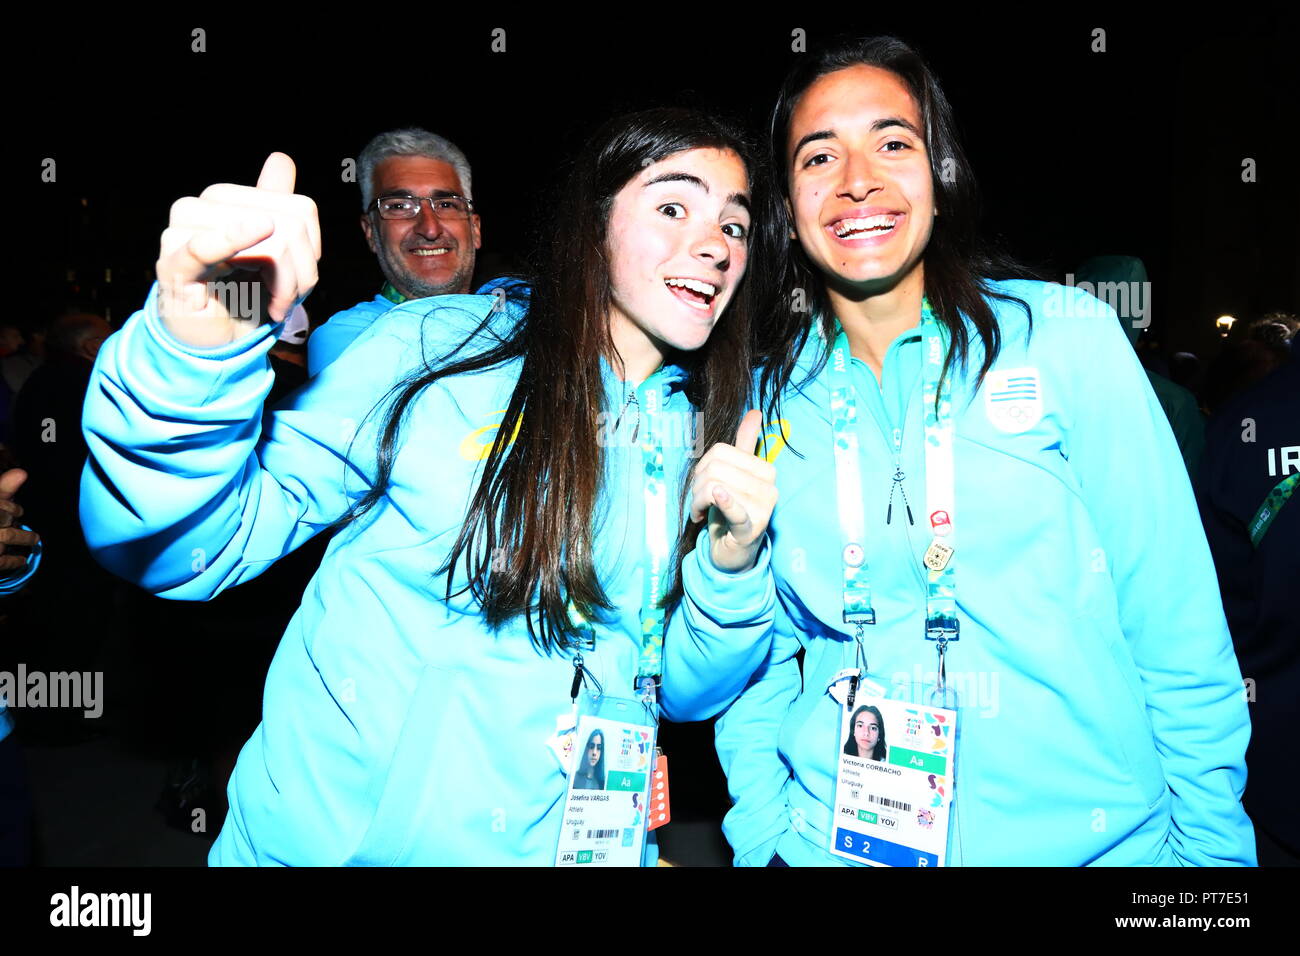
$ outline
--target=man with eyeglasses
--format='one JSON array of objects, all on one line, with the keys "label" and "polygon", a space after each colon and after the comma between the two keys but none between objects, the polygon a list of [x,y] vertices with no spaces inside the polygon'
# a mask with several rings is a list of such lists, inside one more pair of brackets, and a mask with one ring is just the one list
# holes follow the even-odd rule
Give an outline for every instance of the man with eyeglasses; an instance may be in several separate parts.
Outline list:
[{"label": "man with eyeglasses", "polygon": [[[377,297],[334,315],[308,339],[308,370],[311,377],[336,359],[375,318],[405,300],[445,294],[462,294],[470,292],[476,252],[481,243],[481,224],[471,199],[471,169],[462,151],[446,139],[421,129],[411,128],[386,132],[374,137],[361,153],[358,170],[363,202],[361,225],[369,246],[377,257],[386,281]],[[502,283],[494,280],[478,292],[488,294]]]}]

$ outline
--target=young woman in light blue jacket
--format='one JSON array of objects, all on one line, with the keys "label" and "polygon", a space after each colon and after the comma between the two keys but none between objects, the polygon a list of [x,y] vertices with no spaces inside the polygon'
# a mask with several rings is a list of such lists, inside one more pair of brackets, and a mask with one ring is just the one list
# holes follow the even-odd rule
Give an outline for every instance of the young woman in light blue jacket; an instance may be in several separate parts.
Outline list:
[{"label": "young woman in light blue jacket", "polygon": [[259,270],[272,319],[282,319],[315,284],[320,242],[315,206],[293,192],[294,166],[282,153],[268,159],[257,188],[221,184],[175,204],[161,243],[156,290],[99,355],[86,406],[85,429],[91,453],[83,479],[82,519],[89,544],[105,566],[165,597],[199,601],[248,579],[319,531],[345,518],[279,647],[267,677],[263,721],[240,755],[229,786],[230,812],[209,857],[212,864],[547,864],[554,863],[569,771],[556,736],[581,688],[639,700],[662,676],[662,713],[685,721],[709,716],[735,696],[766,651],[774,605],[763,542],[775,494],[771,465],[752,455],[760,416],[748,408],[751,216],[758,184],[744,143],[728,126],[692,112],[662,109],[610,122],[585,147],[550,223],[554,238],[528,307],[505,296],[452,296],[406,301],[375,321],[345,354],[277,407],[264,411],[276,325],[232,313],[214,283],[236,267]]},{"label": "young woman in light blue jacket", "polygon": [[[780,394],[765,430],[781,499],[769,528],[779,606],[773,649],[750,685],[717,725],[717,745],[735,803],[723,826],[740,865],[1214,865],[1255,863],[1251,825],[1240,807],[1249,724],[1241,680],[1189,482],[1168,425],[1113,311],[1083,291],[1035,281],[994,281],[1015,271],[976,244],[973,174],[961,151],[950,107],[929,69],[905,43],[887,38],[846,42],[800,61],[781,90],[771,126],[773,161],[790,238],[778,314],[761,349],[766,394]],[[883,762],[859,760],[846,717],[868,703],[883,711],[888,750]],[[1007,116],[1005,161],[1030,161],[1031,151]]]}]

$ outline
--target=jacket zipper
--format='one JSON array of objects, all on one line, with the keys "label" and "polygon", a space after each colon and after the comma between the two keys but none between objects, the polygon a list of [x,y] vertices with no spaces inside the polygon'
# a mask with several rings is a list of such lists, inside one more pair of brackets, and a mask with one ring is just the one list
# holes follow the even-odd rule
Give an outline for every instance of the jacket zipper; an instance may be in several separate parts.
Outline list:
[{"label": "jacket zipper", "polygon": [[[891,500],[894,487],[902,488],[902,483],[906,477],[901,466],[902,441],[911,406],[916,397],[914,389],[904,407],[903,428],[894,428],[892,432],[893,448],[894,475],[891,481]],[[907,543],[909,562],[917,581],[924,593],[927,586],[926,581],[920,570],[920,566],[915,556],[915,549],[911,533],[913,523],[910,505],[907,505],[906,510],[908,521],[903,530]],[[877,429],[888,450],[890,444],[881,430]],[[906,503],[904,490],[904,502]],[[887,510],[887,520],[889,515]]]}]

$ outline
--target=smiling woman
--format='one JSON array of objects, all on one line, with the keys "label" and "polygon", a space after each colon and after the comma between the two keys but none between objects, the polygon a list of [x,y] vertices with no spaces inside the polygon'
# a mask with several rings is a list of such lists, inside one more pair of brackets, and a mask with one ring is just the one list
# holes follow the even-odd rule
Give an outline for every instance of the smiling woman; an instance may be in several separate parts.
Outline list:
[{"label": "smiling woman", "polygon": [[[468,581],[491,627],[522,613],[531,635],[544,646],[572,634],[570,601],[584,619],[609,606],[592,567],[592,535],[604,450],[600,437],[601,411],[627,408],[656,369],[667,390],[687,397],[705,430],[695,447],[728,446],[750,394],[751,319],[759,293],[744,278],[750,254],[751,169],[743,139],[722,124],[685,111],[660,110],[612,121],[597,133],[568,177],[524,322],[498,345],[408,379],[392,404],[380,442],[378,481],[354,511],[361,516],[378,500],[389,477],[402,413],[409,402],[435,381],[518,361],[520,370],[498,430],[514,440],[494,445],[444,570],[463,560]],[[745,547],[718,558],[734,571],[750,565],[763,533],[749,527]],[[680,536],[679,557],[692,551],[695,534]],[[704,296],[680,290],[683,279],[706,289]],[[489,575],[492,556],[503,553],[511,559]],[[762,498],[764,490],[742,488],[744,498]],[[684,496],[693,476],[678,485]],[[735,299],[726,321],[718,321]]]},{"label": "smiling woman", "polygon": [[[775,497],[772,466],[752,454],[759,424],[748,408],[753,305],[751,196],[763,188],[746,142],[727,125],[692,111],[660,110],[612,120],[577,155],[529,301],[452,295],[406,301],[374,321],[347,353],[274,409],[263,412],[273,328],[224,313],[203,282],[244,259],[259,259],[275,320],[311,291],[320,245],[314,205],[293,190],[293,163],[273,153],[256,188],[224,185],[178,203],[162,244],[156,293],[106,345],[92,380],[84,417],[91,451],[82,499],[82,521],[92,550],[112,570],[170,598],[204,599],[253,576],[327,526],[342,523],[270,666],[262,724],[241,754],[230,784],[230,813],[209,857],[212,864],[548,864],[556,861],[570,752],[556,718],[571,713],[584,683],[618,699],[636,691],[654,715],[693,720],[712,715],[739,692],[761,656],[774,609],[763,544]],[[429,179],[384,208],[416,225],[431,241],[438,184]],[[700,443],[663,441],[661,419],[676,416],[703,423]],[[605,769],[604,731],[588,739],[582,780],[594,786]],[[601,423],[622,409],[622,422],[608,442]],[[392,232],[387,243],[400,252],[423,249]],[[495,438],[484,455],[476,438],[488,420]],[[622,748],[620,786],[633,787]]]},{"label": "smiling woman", "polygon": [[[975,239],[975,180],[957,141],[952,110],[928,65],[899,39],[848,40],[801,59],[783,85],[772,117],[771,156],[780,173],[790,240],[776,315],[763,328],[763,382],[799,454],[776,459],[781,504],[773,516],[771,568],[779,602],[773,648],[755,679],[718,723],[717,746],[735,803],[724,825],[738,864],[767,866],[775,855],[790,865],[1253,865],[1253,834],[1240,804],[1249,721],[1209,555],[1182,459],[1161,409],[1112,310],[1084,292],[1024,279]],[[958,689],[994,688],[992,700],[958,695]],[[814,315],[790,307],[806,289]],[[869,748],[876,762],[845,764]],[[1135,481],[1160,493],[1134,496]]]},{"label": "smiling woman", "polygon": [[[750,214],[747,178],[734,153],[716,149],[696,149],[650,167],[616,197],[610,219],[610,240],[617,253],[611,263],[612,304],[611,335],[637,381],[653,370],[670,350],[697,351],[708,339],[714,325],[731,298],[747,264]],[[698,222],[707,216],[706,229]]]}]

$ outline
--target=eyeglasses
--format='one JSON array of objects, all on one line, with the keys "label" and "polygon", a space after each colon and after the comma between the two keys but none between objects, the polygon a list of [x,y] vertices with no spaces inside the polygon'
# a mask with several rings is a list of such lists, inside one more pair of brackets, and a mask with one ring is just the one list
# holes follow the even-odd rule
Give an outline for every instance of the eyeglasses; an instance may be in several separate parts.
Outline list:
[{"label": "eyeglasses", "polygon": [[420,213],[421,204],[425,202],[429,203],[433,215],[440,220],[465,220],[473,213],[473,203],[470,199],[452,194],[427,197],[395,195],[383,196],[373,200],[381,218],[388,220],[416,219]]}]

